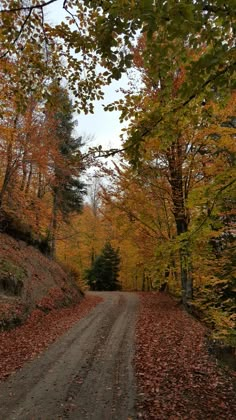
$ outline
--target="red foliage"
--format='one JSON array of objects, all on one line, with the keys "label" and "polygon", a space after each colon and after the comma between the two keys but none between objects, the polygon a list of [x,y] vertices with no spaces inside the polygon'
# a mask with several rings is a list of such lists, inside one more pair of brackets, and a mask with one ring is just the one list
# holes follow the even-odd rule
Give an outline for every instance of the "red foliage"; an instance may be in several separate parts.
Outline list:
[{"label": "red foliage", "polygon": [[[52,309],[46,316],[39,308],[33,311],[25,324],[10,331],[0,332],[0,380],[5,378],[18,369],[28,360],[33,358],[67,330],[75,323],[88,314],[88,312],[102,300],[100,297],[90,296],[83,299],[80,303],[75,306],[61,309]],[[53,299],[51,303],[53,304]]]},{"label": "red foliage", "polygon": [[209,354],[205,345],[206,329],[178,306],[170,297],[160,293],[142,293],[141,297],[141,310],[136,331],[136,350],[135,363],[137,375],[138,395],[138,417],[149,420],[184,419],[198,420],[209,419],[236,419],[236,401],[233,387],[234,383],[233,374],[227,373],[220,369],[213,358]]}]

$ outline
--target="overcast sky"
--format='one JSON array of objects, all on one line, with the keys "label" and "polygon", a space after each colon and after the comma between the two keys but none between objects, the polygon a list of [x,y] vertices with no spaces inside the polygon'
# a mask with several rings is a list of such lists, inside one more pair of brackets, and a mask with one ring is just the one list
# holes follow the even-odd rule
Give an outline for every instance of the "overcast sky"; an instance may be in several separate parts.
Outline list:
[{"label": "overcast sky", "polygon": [[[108,104],[121,97],[121,94],[116,92],[120,87],[127,87],[127,79],[124,75],[120,81],[115,81],[104,89],[105,95],[104,100],[100,101],[95,101],[95,105],[94,114],[85,115],[83,114],[75,115],[75,118],[78,122],[78,134],[83,136],[83,135],[94,138],[91,144],[89,144],[90,147],[100,145],[105,149],[110,148],[115,148],[120,147],[119,135],[123,126],[119,123],[119,117],[120,113],[116,111],[110,112],[104,112],[102,104]],[[47,20],[51,23],[56,24],[61,22],[65,16],[63,9],[63,0],[59,0],[46,8],[46,12]]]}]

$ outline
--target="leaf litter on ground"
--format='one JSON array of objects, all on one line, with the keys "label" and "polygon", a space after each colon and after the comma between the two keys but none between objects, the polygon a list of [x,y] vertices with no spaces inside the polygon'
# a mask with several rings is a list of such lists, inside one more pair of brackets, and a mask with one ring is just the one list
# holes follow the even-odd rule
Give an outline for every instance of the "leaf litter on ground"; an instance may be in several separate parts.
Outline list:
[{"label": "leaf litter on ground", "polygon": [[209,419],[226,420],[236,419],[236,403],[235,382],[234,373],[219,367],[215,358],[210,355],[207,349],[206,341],[207,329],[179,306],[172,298],[164,293],[148,292],[140,293],[141,307],[136,329],[136,346],[135,365],[138,391],[137,404],[138,418],[149,420],[172,420],[176,419],[197,420]]},{"label": "leaf litter on ground", "polygon": [[45,349],[54,341],[69,329],[74,324],[87,315],[102,299],[96,296],[87,296],[76,305],[70,307],[51,310],[47,315],[39,309],[35,309],[24,324],[9,331],[0,332],[0,380],[3,380],[18,369],[22,367],[25,362],[35,357]]}]

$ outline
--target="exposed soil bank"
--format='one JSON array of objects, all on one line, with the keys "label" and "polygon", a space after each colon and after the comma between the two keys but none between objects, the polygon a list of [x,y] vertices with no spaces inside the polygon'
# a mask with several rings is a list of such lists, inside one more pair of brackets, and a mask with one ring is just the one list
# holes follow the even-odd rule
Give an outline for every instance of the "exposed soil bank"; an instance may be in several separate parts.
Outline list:
[{"label": "exposed soil bank", "polygon": [[29,315],[36,309],[47,312],[53,309],[67,306],[77,303],[82,300],[82,295],[76,282],[72,275],[65,271],[59,264],[43,255],[40,251],[21,240],[17,240],[5,234],[0,233],[0,330],[4,330],[12,328],[24,322]]}]

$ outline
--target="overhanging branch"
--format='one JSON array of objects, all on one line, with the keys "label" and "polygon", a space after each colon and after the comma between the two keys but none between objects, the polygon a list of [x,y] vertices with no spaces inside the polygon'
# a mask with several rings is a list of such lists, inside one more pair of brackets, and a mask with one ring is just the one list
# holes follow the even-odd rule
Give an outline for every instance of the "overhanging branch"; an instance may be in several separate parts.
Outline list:
[{"label": "overhanging branch", "polygon": [[21,11],[31,11],[35,9],[41,9],[49,5],[58,1],[59,0],[48,0],[35,5],[29,6],[24,6],[13,8],[6,9],[0,10],[0,14],[9,13],[13,13]]}]

